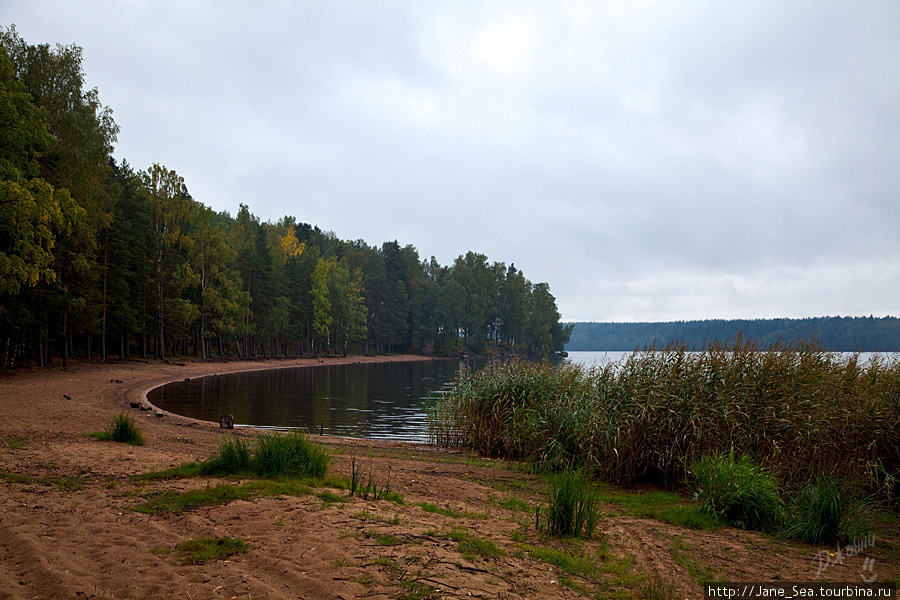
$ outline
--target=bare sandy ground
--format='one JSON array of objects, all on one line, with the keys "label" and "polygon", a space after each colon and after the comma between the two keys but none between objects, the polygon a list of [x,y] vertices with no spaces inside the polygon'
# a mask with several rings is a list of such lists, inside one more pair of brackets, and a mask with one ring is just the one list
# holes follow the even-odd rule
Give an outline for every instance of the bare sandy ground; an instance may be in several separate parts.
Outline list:
[{"label": "bare sandy ground", "polygon": [[[541,480],[509,464],[424,445],[314,437],[333,451],[332,475],[348,476],[351,457],[382,481],[391,473],[392,488],[402,495],[404,503],[347,498],[347,491],[323,486],[306,495],[262,498],[151,516],[132,510],[163,490],[185,490],[239,481],[196,478],[137,483],[131,477],[210,457],[227,432],[207,423],[130,408],[130,402],[145,402],[145,391],[168,381],[230,371],[321,364],[318,360],[163,364],[159,362],[71,363],[68,369],[58,367],[0,374],[0,598],[243,598],[501,598],[648,597],[650,587],[668,585],[670,598],[703,598],[698,579],[709,576],[721,581],[860,581],[862,574],[892,581],[900,577],[897,540],[880,538],[856,555],[822,568],[822,549],[732,529],[699,531],[627,516],[611,505],[599,536],[590,541],[552,540],[535,531],[530,508],[543,502]],[[251,545],[250,551],[223,561],[184,565],[170,549],[183,540],[203,537],[238,537]],[[147,441],[140,447],[101,441],[87,434],[105,429],[113,417],[124,410],[134,418]],[[584,557],[591,570],[564,568],[536,549],[550,549]],[[421,357],[398,356],[387,358],[350,357],[345,361],[417,360]],[[328,490],[345,501],[329,501]],[[237,435],[258,435],[254,430],[240,430]]]}]

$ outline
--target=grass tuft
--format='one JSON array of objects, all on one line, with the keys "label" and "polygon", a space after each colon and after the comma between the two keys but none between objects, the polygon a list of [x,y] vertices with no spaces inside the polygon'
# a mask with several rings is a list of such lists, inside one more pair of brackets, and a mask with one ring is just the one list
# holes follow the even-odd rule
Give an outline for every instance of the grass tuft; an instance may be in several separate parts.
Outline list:
[{"label": "grass tuft", "polygon": [[692,464],[690,472],[696,485],[695,498],[707,513],[740,528],[771,531],[781,527],[784,517],[784,504],[778,492],[779,481],[764,469],[754,464],[748,454],[736,459],[733,452],[704,457]]},{"label": "grass tuft", "polygon": [[542,512],[539,507],[536,511],[536,525],[538,529],[545,529],[549,534],[558,536],[591,537],[596,529],[601,515],[598,499],[598,492],[594,484],[581,474],[573,472],[565,472],[550,476],[549,504]]},{"label": "grass tuft", "polygon": [[124,413],[118,413],[114,418],[107,430],[102,432],[98,432],[90,435],[100,440],[126,443],[137,446],[144,445],[145,441],[143,436],[130,416]]},{"label": "grass tuft", "polygon": [[357,466],[355,455],[351,459],[351,472],[348,484],[348,492],[351,497],[357,497],[365,500],[370,498],[374,500],[388,500],[399,504],[403,504],[403,497],[398,493],[391,491],[391,476],[392,472],[390,464],[388,467],[388,473],[383,483],[379,484],[378,480],[373,475],[371,462],[367,476],[364,475],[361,468]]},{"label": "grass tuft", "polygon": [[799,490],[790,505],[790,515],[782,531],[783,537],[799,539],[810,544],[833,544],[844,541],[862,538],[869,534],[868,520],[874,510],[871,503],[854,495],[846,486],[830,478],[824,478]]},{"label": "grass tuft", "polygon": [[219,453],[201,464],[201,475],[217,475],[250,474],[262,477],[304,477],[321,478],[325,476],[330,462],[330,456],[323,448],[311,442],[301,433],[292,432],[285,434],[268,434],[254,438],[253,444],[237,436],[232,436],[222,441],[219,448]]}]

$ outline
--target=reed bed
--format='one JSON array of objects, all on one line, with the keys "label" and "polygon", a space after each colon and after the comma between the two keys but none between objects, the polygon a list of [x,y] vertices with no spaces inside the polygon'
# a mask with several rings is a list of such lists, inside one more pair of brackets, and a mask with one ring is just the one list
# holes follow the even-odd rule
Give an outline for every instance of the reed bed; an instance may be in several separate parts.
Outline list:
[{"label": "reed bed", "polygon": [[728,454],[747,455],[793,489],[824,476],[862,485],[874,466],[896,478],[900,472],[900,361],[877,358],[864,363],[858,354],[845,358],[806,343],[762,352],[755,345],[738,340],[734,347],[714,346],[700,353],[674,347],[637,351],[624,361],[590,369],[569,365],[513,363],[459,376],[456,387],[430,407],[429,426],[433,444],[470,447],[489,455],[527,459],[544,470],[583,469],[606,481],[625,484],[646,481],[676,485],[686,480],[688,466],[706,456]]}]

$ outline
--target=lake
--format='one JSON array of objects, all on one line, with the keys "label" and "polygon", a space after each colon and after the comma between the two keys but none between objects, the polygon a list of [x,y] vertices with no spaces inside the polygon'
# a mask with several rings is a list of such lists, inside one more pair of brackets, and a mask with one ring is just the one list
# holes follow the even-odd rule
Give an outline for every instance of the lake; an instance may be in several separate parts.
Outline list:
[{"label": "lake", "polygon": [[278,429],[297,428],[333,436],[425,442],[428,438],[425,406],[430,398],[451,388],[457,371],[462,367],[477,370],[488,364],[484,359],[457,360],[453,359],[387,363],[368,363],[289,368],[233,373],[195,378],[187,382],[174,382],[147,392],[148,400],[161,409],[195,419],[218,422],[220,415],[233,414],[236,424]]}]

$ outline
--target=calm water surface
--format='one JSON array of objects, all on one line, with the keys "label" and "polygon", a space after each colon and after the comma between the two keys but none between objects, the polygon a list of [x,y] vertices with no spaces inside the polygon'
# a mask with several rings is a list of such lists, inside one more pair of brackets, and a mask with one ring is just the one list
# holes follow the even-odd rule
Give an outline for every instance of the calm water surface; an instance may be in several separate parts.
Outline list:
[{"label": "calm water surface", "polygon": [[456,372],[463,366],[477,371],[488,363],[477,360],[443,360],[385,363],[369,363],[288,368],[208,376],[170,384],[154,389],[147,394],[148,400],[160,408],[187,417],[216,422],[221,415],[232,414],[236,424],[276,428],[300,428],[316,433],[346,437],[428,441],[425,407],[430,398],[452,387]]}]

